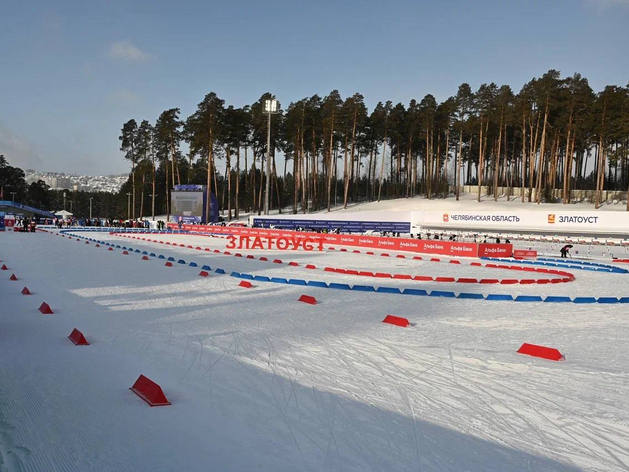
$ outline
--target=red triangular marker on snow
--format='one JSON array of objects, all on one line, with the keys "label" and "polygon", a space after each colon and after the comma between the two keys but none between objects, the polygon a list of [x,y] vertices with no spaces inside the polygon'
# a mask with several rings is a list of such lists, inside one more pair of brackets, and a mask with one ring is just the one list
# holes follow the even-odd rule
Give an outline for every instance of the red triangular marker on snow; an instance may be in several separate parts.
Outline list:
[{"label": "red triangular marker on snow", "polygon": [[143,375],[140,375],[134,384],[130,389],[132,391],[152,407],[155,406],[161,406],[172,405],[165,396],[160,386]]},{"label": "red triangular marker on snow", "polygon": [[68,337],[74,344],[78,346],[83,345],[89,345],[89,343],[85,338],[83,334],[78,329],[74,328],[70,335]]},{"label": "red triangular marker on snow", "polygon": [[309,304],[314,305],[318,304],[317,303],[317,300],[313,297],[308,295],[301,295],[298,301]]},{"label": "red triangular marker on snow", "polygon": [[387,315],[383,321],[385,323],[391,324],[402,327],[407,327],[411,324],[410,323],[408,319],[391,315]]},{"label": "red triangular marker on snow", "polygon": [[557,361],[564,360],[564,356],[560,352],[560,351],[554,348],[550,348],[542,346],[524,343],[517,352],[521,354],[542,358],[550,360]]},{"label": "red triangular marker on snow", "polygon": [[9,279],[9,280],[16,281],[19,279],[14,275],[16,274],[12,274]]},{"label": "red triangular marker on snow", "polygon": [[21,292],[23,296],[24,295],[32,295],[32,294],[28,288],[26,287],[24,287]]},{"label": "red triangular marker on snow", "polygon": [[45,302],[43,302],[39,308],[39,311],[43,314],[53,314],[53,312],[50,306]]}]

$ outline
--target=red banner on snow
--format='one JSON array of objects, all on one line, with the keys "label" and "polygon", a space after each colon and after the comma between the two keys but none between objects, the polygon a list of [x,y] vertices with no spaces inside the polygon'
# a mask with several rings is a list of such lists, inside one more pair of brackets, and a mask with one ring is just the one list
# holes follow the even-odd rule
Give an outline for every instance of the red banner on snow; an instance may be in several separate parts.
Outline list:
[{"label": "red banner on snow", "polygon": [[516,258],[529,259],[533,259],[537,258],[538,254],[538,252],[534,250],[521,250],[517,249],[513,251],[513,257]]},{"label": "red banner on snow", "polygon": [[491,257],[498,258],[511,257],[513,252],[513,248],[512,244],[494,244],[480,243],[478,250],[478,257]]},{"label": "red banner on snow", "polygon": [[[216,234],[258,236],[278,238],[308,238],[315,239],[322,238],[325,244],[361,247],[397,251],[403,251],[450,256],[469,257],[511,257],[513,251],[512,244],[484,244],[435,240],[419,240],[407,238],[397,238],[344,234],[332,234],[278,230],[258,228],[248,228],[229,226],[192,225],[183,225],[182,230],[194,232],[208,232]],[[169,224],[169,229],[178,229],[177,224]]]}]

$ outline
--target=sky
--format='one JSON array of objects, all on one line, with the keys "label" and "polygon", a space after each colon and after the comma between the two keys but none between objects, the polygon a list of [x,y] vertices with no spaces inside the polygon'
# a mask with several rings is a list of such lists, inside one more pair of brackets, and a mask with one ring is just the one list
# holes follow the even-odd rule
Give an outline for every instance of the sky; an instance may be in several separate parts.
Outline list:
[{"label": "sky", "polygon": [[154,122],[163,110],[178,107],[184,120],[208,92],[214,91],[229,104],[237,107],[255,102],[264,92],[274,93],[283,106],[316,93],[323,96],[338,88],[343,98],[359,91],[370,109],[379,101],[407,102],[432,94],[441,101],[455,94],[460,83],[467,82],[475,89],[483,83],[509,84],[517,93],[523,84],[553,68],[567,76],[579,71],[597,92],[609,85],[627,86],[629,79],[629,0],[432,0],[384,1],[360,0],[274,1],[228,0],[166,1],[104,0],[98,1],[26,1],[3,1],[0,17],[0,149],[11,165],[39,170],[94,175],[126,173],[130,167],[120,151],[118,137],[123,123],[132,118]]}]

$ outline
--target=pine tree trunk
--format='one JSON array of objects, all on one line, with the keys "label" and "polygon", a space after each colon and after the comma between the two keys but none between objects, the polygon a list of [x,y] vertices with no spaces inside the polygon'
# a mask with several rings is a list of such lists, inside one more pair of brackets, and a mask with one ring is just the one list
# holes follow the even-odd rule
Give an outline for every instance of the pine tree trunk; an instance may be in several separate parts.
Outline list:
[{"label": "pine tree trunk", "polygon": [[426,194],[426,198],[431,199],[431,150],[429,134],[429,129],[427,125],[426,130],[426,150],[425,165],[423,170],[424,172],[424,181]]},{"label": "pine tree trunk", "polygon": [[167,218],[166,224],[170,221],[169,190],[169,174],[168,176],[169,168],[169,161],[167,157],[164,163],[165,171],[165,202]]},{"label": "pine tree trunk", "polygon": [[174,189],[175,183],[175,178],[176,174],[175,165],[175,159],[174,144],[172,132],[170,134],[170,143],[171,165],[171,170],[172,186]]},{"label": "pine tree trunk", "polygon": [[378,194],[378,203],[381,199],[381,195],[383,179],[385,163],[386,162],[385,158],[386,154],[387,130],[388,131],[386,127],[385,126],[384,141],[383,139],[382,150],[382,160],[380,170],[380,178]]},{"label": "pine tree trunk", "polygon": [[[135,157],[133,157],[132,162],[132,219],[135,220],[135,214],[136,202],[135,195],[136,191],[135,178]],[[132,147],[132,153],[134,153],[133,148],[133,144]]]},{"label": "pine tree trunk", "polygon": [[602,117],[601,122],[601,130],[599,139],[598,154],[598,169],[596,185],[595,204],[595,208],[598,209],[601,204],[602,195],[602,191],[604,184],[605,150],[604,129],[605,123],[606,107],[607,103],[604,102]]},{"label": "pine tree trunk", "polygon": [[463,126],[461,126],[459,137],[459,142],[457,160],[457,171],[455,191],[456,191],[456,200],[458,201],[460,198],[460,188],[462,184],[462,174],[463,168],[462,170],[463,164],[462,156],[463,134]]},{"label": "pine tree trunk", "polygon": [[226,169],[227,191],[227,199],[228,217],[228,221],[231,221],[232,217],[231,200],[232,202],[231,185],[231,150],[230,146],[227,146],[226,153]]},{"label": "pine tree trunk", "polygon": [[273,153],[273,159],[272,166],[273,176],[275,183],[275,187],[278,204],[278,210],[279,214],[282,214],[282,204],[281,197],[277,175],[276,168],[275,153]]},{"label": "pine tree trunk", "polygon": [[331,197],[332,171],[333,147],[334,127],[334,112],[331,117],[330,134],[330,139],[328,151],[328,161],[327,170],[328,174],[327,193],[327,207],[328,213],[331,209]]},{"label": "pine tree trunk", "polygon": [[143,215],[144,205],[144,190],[146,173],[145,168],[145,164],[143,164],[142,167],[143,168],[142,173],[142,180],[141,193],[140,208],[140,212],[139,216],[141,219]]},{"label": "pine tree trunk", "polygon": [[312,173],[312,207],[315,211],[319,209],[318,192],[319,183],[318,172],[318,161],[316,149],[315,132],[313,127],[312,134],[313,138],[312,151],[312,163],[311,167]]},{"label": "pine tree trunk", "polygon": [[346,187],[344,191],[344,209],[347,205],[348,193],[350,185],[354,180],[354,160],[355,148],[356,136],[357,118],[358,112],[357,107],[354,111],[354,117],[353,121],[352,134],[350,154],[350,158],[351,172],[348,182],[346,183]]},{"label": "pine tree trunk", "polygon": [[374,152],[373,148],[371,148],[370,153],[368,168],[366,183],[366,198],[369,199],[370,191],[370,187],[371,175]]},{"label": "pine tree trunk", "polygon": [[155,195],[156,189],[156,170],[155,161],[153,157],[152,162],[153,171],[152,182],[152,205],[152,219],[154,222],[155,218],[155,199],[156,193]]},{"label": "pine tree trunk", "polygon": [[[248,183],[249,179],[248,156],[248,147],[245,142],[244,151],[244,173],[243,171],[244,177],[244,199],[247,200],[249,185]],[[249,208],[249,202],[246,200],[244,208],[251,213],[251,208]]]},{"label": "pine tree trunk", "polygon": [[239,143],[236,149],[237,151],[237,159],[236,174],[235,207],[235,219],[238,220],[239,218],[239,192],[240,170],[240,145]]},{"label": "pine tree trunk", "polygon": [[[535,170],[537,158],[536,151],[537,153],[537,144],[539,129],[540,114],[537,112],[537,116],[534,136],[531,129],[529,135],[530,135],[529,152],[529,183],[528,202],[531,203],[532,201],[532,196],[533,186],[535,174]],[[529,127],[532,127],[532,122],[530,122]]]},{"label": "pine tree trunk", "polygon": [[570,154],[570,150],[572,126],[572,115],[571,113],[567,129],[566,146],[566,151],[564,167],[563,178],[562,201],[563,204],[569,204],[569,187],[571,171],[571,167],[572,155]]},{"label": "pine tree trunk", "polygon": [[251,185],[252,206],[251,209],[252,213],[255,213],[257,211],[256,190],[256,156],[255,149],[253,149],[252,163],[251,180],[252,180]]},{"label": "pine tree trunk", "polygon": [[497,149],[497,153],[494,162],[494,201],[497,202],[498,196],[499,174],[501,159],[503,124],[504,116],[504,112],[501,112],[501,115],[499,127],[499,133]]},{"label": "pine tree trunk", "polygon": [[213,170],[213,130],[211,127],[209,131],[210,133],[208,146],[207,165],[207,194],[205,214],[205,219],[207,225],[210,221],[210,208],[212,188],[212,182],[211,178]]},{"label": "pine tree trunk", "polygon": [[[295,144],[295,152],[293,160],[293,181],[294,185],[293,194],[293,214],[297,214],[297,208],[299,189],[299,173],[298,171],[300,163],[300,150],[299,143],[297,142]],[[296,141],[300,141],[297,136]]]},{"label": "pine tree trunk", "polygon": [[302,206],[302,212],[304,215],[307,211],[308,203],[307,184],[308,178],[307,180],[306,167],[307,158],[303,144],[303,135],[302,133],[301,146],[300,169],[300,175],[302,194],[301,204]]},{"label": "pine tree trunk", "polygon": [[348,157],[348,142],[349,138],[347,133],[345,137],[344,156],[344,168],[343,179],[344,177],[343,186],[343,208],[346,209],[347,207],[347,197],[349,186],[349,180]]},{"label": "pine tree trunk", "polygon": [[527,164],[526,139],[526,118],[523,112],[522,121],[522,144],[521,167],[521,180],[520,184],[521,188],[521,202],[524,203],[525,201],[526,174]]},{"label": "pine tree trunk", "polygon": [[446,142],[445,146],[444,167],[444,198],[448,198],[449,193],[448,174],[449,152],[450,127],[449,119],[448,121],[446,131]]},{"label": "pine tree trunk", "polygon": [[[260,215],[262,210],[262,191],[264,186],[265,178],[265,164],[264,162],[266,153],[260,153],[260,184],[258,196],[258,215]],[[271,201],[269,198],[269,206]]]},{"label": "pine tree trunk", "polygon": [[483,152],[483,118],[481,114],[480,125],[479,152],[479,165],[477,173],[477,180],[478,188],[477,201],[480,202],[481,200],[481,192],[483,172],[484,167]]}]

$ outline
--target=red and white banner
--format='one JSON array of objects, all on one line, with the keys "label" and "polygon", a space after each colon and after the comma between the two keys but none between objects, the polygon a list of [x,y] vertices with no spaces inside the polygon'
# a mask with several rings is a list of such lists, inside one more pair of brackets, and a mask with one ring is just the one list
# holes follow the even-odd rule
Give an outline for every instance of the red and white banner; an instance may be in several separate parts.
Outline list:
[{"label": "red and white banner", "polygon": [[480,243],[478,250],[478,257],[493,257],[498,258],[511,257],[513,252],[513,248],[512,244],[500,244]]},{"label": "red and white banner", "polygon": [[517,249],[513,251],[513,256],[514,258],[523,259],[536,259],[539,253],[535,250],[523,250]]},{"label": "red and white banner", "polygon": [[[332,245],[351,246],[396,251],[405,251],[428,254],[464,257],[511,257],[513,249],[512,244],[484,244],[435,240],[419,240],[407,238],[396,238],[343,234],[332,234],[276,230],[227,226],[193,225],[183,225],[182,229],[187,231],[231,235],[241,235],[296,239],[304,238],[323,238],[325,244]],[[178,229],[177,224],[169,224],[169,229]]]}]

